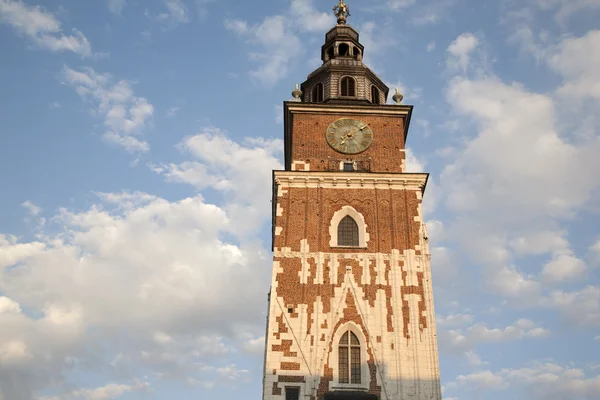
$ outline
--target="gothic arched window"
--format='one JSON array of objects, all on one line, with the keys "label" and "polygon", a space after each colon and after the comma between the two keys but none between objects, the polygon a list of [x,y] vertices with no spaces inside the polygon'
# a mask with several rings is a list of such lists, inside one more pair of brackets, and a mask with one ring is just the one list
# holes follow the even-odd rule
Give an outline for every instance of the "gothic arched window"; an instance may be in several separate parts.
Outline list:
[{"label": "gothic arched window", "polygon": [[371,89],[371,96],[372,104],[380,104],[380,92],[378,88],[374,86],[372,86]]},{"label": "gothic arched window", "polygon": [[356,95],[356,84],[354,79],[350,77],[343,77],[341,80],[340,84],[341,88],[341,96],[346,97],[355,97]]},{"label": "gothic arched window", "polygon": [[323,101],[324,99],[324,88],[322,83],[318,83],[313,87],[312,91],[312,95],[311,97],[312,102],[319,103]]},{"label": "gothic arched window", "polygon": [[358,226],[356,222],[351,216],[347,215],[340,222],[338,226],[338,246],[359,247],[359,230]]},{"label": "gothic arched window", "polygon": [[339,342],[338,352],[339,358],[339,383],[344,383],[361,384],[361,354],[360,343],[357,336],[352,331],[348,331],[344,333]]}]

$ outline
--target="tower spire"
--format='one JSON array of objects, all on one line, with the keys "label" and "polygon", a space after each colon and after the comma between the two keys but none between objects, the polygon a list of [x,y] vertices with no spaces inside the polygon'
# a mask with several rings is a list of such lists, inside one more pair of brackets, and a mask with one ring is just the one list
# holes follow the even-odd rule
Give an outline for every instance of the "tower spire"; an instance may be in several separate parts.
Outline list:
[{"label": "tower spire", "polygon": [[347,17],[351,16],[351,15],[349,11],[349,7],[345,4],[344,0],[339,0],[339,4],[335,5],[333,9],[335,15],[336,15],[337,19],[337,23],[341,25],[345,25],[347,21]]}]

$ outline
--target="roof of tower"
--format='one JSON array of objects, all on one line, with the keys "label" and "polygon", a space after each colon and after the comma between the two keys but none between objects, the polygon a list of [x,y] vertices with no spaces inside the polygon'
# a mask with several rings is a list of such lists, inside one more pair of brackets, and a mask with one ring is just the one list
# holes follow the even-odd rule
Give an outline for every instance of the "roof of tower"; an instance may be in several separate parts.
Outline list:
[{"label": "roof of tower", "polygon": [[347,24],[347,19],[350,15],[349,7],[343,0],[339,0],[339,4],[332,8],[337,19],[337,24],[325,34],[325,43],[322,47],[321,58],[324,64],[309,74],[306,81],[301,85],[302,101],[315,103],[372,104],[384,104],[387,99],[389,89],[381,79],[363,63],[364,47],[359,40],[359,34],[354,28]]}]

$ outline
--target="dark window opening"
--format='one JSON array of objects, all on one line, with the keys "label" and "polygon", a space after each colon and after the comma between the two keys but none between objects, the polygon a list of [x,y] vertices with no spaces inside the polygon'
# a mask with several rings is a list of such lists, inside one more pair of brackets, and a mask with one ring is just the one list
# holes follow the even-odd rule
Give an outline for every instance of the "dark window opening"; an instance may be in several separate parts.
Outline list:
[{"label": "dark window opening", "polygon": [[361,384],[361,366],[360,343],[357,337],[353,332],[347,331],[340,340],[338,352],[339,360],[339,382],[344,383]]},{"label": "dark window opening", "polygon": [[300,394],[300,388],[298,387],[286,387],[285,390],[285,399],[288,400],[299,400]]},{"label": "dark window opening", "polygon": [[355,47],[354,50],[354,58],[358,60],[360,59],[360,49],[359,49]]},{"label": "dark window opening", "polygon": [[312,102],[314,102],[318,103],[323,101],[324,99],[324,90],[323,85],[322,83],[318,83],[313,87],[312,92]]},{"label": "dark window opening", "polygon": [[356,84],[353,78],[349,77],[345,77],[341,79],[341,96],[346,97],[355,97],[356,87],[355,89]]},{"label": "dark window opening", "polygon": [[331,47],[327,50],[327,53],[329,57],[329,59],[333,59],[334,57],[334,49],[335,48]]},{"label": "dark window opening", "polygon": [[353,218],[349,216],[345,216],[340,222],[338,226],[338,246],[359,247],[359,233],[358,226],[356,222]]},{"label": "dark window opening", "polygon": [[352,162],[344,162],[343,167],[343,171],[346,172],[350,172],[354,171],[354,163]]},{"label": "dark window opening", "polygon": [[343,43],[339,45],[339,55],[342,56],[350,56],[350,49],[349,45]]},{"label": "dark window opening", "polygon": [[371,99],[373,104],[379,104],[381,103],[380,98],[380,91],[374,86],[372,86],[371,89]]}]

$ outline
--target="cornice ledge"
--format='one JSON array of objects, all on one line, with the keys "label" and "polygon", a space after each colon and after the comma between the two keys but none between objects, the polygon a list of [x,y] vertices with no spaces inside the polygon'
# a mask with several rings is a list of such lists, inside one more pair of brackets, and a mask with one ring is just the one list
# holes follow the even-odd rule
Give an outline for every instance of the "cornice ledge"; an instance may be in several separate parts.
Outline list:
[{"label": "cornice ledge", "polygon": [[275,171],[274,179],[277,184],[282,187],[313,188],[330,188],[377,189],[412,190],[424,190],[429,174],[423,173],[382,174],[364,173],[330,172],[279,171]]},{"label": "cornice ledge", "polygon": [[322,113],[333,113],[342,114],[346,113],[351,114],[357,114],[403,116],[407,116],[411,113],[413,106],[409,105],[392,105],[388,104],[382,105],[369,105],[366,107],[363,105],[340,105],[307,103],[285,102],[285,108],[292,114],[313,113],[317,114]]}]

